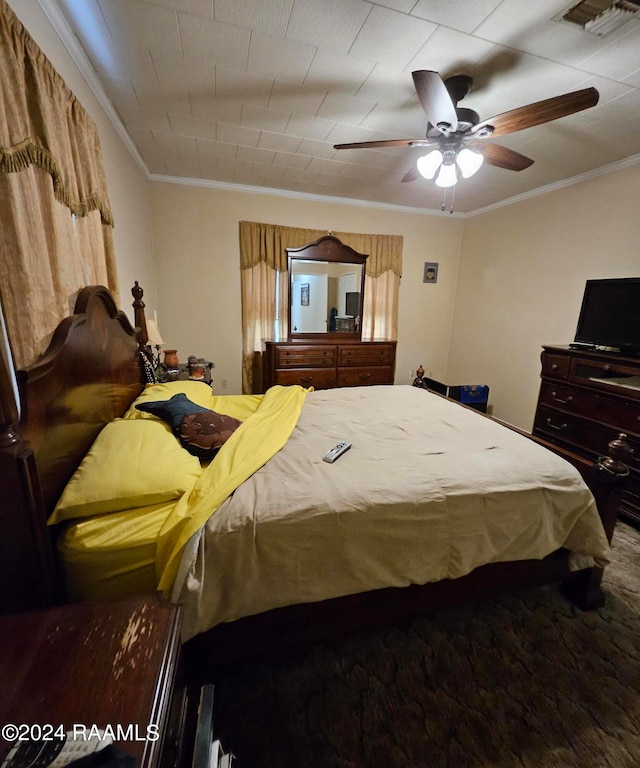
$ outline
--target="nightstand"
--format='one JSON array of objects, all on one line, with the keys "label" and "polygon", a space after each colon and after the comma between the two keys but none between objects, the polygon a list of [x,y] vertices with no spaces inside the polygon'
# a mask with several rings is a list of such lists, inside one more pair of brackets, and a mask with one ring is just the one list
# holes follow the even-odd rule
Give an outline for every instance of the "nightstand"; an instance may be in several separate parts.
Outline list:
[{"label": "nightstand", "polygon": [[[180,634],[181,609],[151,595],[102,603],[74,604],[0,617],[0,724],[24,724],[24,728],[48,725],[78,734],[93,727],[115,732],[114,745],[121,751],[136,758],[136,768],[169,768],[191,763],[193,740],[189,748],[185,736],[192,707],[182,677]],[[13,745],[0,738],[0,762]],[[193,698],[200,698],[200,689]]]},{"label": "nightstand", "polygon": [[179,364],[177,368],[168,368],[163,364],[159,365],[156,372],[160,382],[190,380],[201,381],[209,385],[213,384],[212,371],[216,364],[205,360],[203,365],[197,368],[202,371],[200,375],[194,375],[194,368],[188,364]]}]

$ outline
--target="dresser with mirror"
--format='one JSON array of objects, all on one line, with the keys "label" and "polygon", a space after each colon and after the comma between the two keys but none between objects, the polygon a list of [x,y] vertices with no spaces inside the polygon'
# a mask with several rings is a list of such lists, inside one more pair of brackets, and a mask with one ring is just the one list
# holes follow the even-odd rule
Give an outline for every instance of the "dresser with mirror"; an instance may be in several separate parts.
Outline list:
[{"label": "dresser with mirror", "polygon": [[366,254],[360,254],[330,234],[299,248],[287,248],[289,292],[288,334],[286,340],[266,340],[263,358],[263,384],[265,389],[271,386],[296,384],[317,389],[394,383],[396,340],[362,341],[362,318],[366,280]]}]

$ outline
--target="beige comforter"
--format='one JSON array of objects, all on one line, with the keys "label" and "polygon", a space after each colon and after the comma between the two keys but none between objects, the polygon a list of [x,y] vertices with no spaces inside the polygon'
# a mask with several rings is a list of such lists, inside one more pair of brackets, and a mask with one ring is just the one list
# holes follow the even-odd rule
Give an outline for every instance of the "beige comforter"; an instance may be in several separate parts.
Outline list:
[{"label": "beige comforter", "polygon": [[[412,386],[383,386],[321,391],[309,393],[300,417],[287,445],[229,496],[186,547],[171,598],[185,605],[184,640],[217,624],[289,604],[315,601],[379,588],[457,578],[488,562],[541,558],[563,545],[577,554],[576,565],[607,564],[608,545],[592,496],[576,470],[550,451],[472,410]],[[331,465],[321,460],[325,452],[342,438],[351,441],[354,447]]]}]

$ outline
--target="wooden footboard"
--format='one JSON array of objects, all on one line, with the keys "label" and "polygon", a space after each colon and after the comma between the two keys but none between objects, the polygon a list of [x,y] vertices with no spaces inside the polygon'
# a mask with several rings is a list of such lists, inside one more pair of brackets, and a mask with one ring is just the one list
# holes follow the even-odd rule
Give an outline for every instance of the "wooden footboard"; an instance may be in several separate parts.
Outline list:
[{"label": "wooden footboard", "polygon": [[[595,567],[573,572],[569,566],[569,551],[561,549],[542,559],[489,564],[478,568],[465,577],[399,588],[389,588],[312,603],[285,607],[219,625],[189,640],[185,645],[187,675],[200,680],[207,677],[212,680],[230,666],[263,657],[279,657],[319,642],[335,640],[343,636],[432,614],[450,605],[488,598],[550,584],[557,584],[568,599],[583,611],[601,607],[605,599],[601,584],[603,569]],[[607,536],[611,540],[618,515],[621,487],[628,470],[622,459],[628,455],[628,448],[622,436],[610,444],[608,454],[594,464],[579,456],[537,438],[532,439],[560,455],[577,468],[594,494]]]}]

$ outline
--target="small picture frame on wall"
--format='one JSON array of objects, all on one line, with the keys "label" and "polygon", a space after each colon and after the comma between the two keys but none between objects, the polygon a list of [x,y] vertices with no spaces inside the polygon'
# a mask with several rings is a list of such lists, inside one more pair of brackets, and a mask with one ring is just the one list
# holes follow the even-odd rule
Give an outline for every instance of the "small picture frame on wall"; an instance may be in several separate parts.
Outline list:
[{"label": "small picture frame on wall", "polygon": [[300,287],[301,291],[301,306],[309,306],[310,292],[310,283],[301,283]]},{"label": "small picture frame on wall", "polygon": [[424,268],[423,283],[437,283],[438,273],[438,269],[439,263],[424,262]]}]

